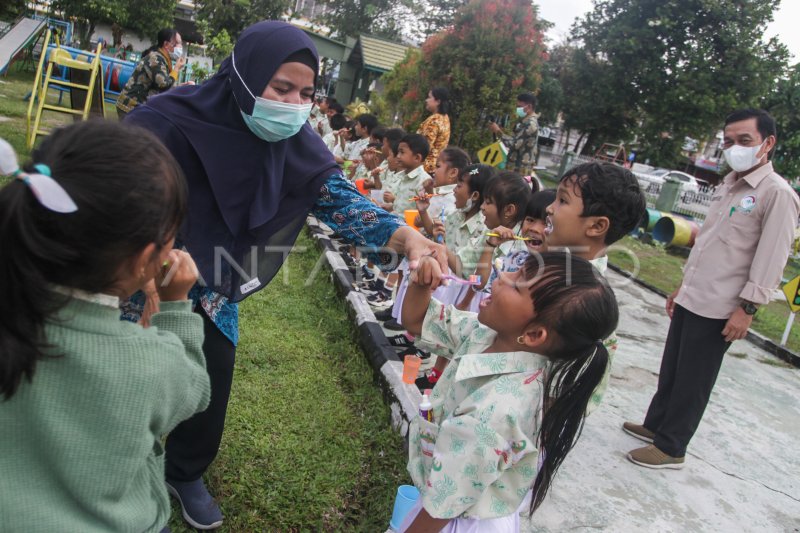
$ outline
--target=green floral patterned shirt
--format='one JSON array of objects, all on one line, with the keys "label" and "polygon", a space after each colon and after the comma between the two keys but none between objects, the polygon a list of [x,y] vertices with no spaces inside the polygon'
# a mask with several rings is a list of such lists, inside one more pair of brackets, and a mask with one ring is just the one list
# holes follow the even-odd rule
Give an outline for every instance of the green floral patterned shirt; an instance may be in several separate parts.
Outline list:
[{"label": "green floral patterned shirt", "polygon": [[417,342],[420,348],[433,351],[452,360],[431,393],[433,423],[416,416],[410,427],[408,468],[415,485],[420,491],[424,508],[431,516],[439,518],[497,518],[515,513],[534,482],[538,469],[538,438],[541,422],[545,371],[549,361],[542,356],[528,352],[483,353],[493,342],[496,332],[478,322],[476,313],[461,311],[432,299],[425,317],[422,332]]},{"label": "green floral patterned shirt", "polygon": [[470,274],[474,273],[485,243],[485,233],[487,229],[484,223],[484,217],[479,211],[467,220],[463,213],[456,211],[445,218],[445,241],[447,248],[459,258],[462,268],[461,273],[463,278],[468,278]]},{"label": "green floral patterned shirt", "polygon": [[425,181],[432,178],[425,172],[422,165],[409,172],[398,172],[398,180],[393,191],[395,195],[394,212],[402,216],[404,211],[416,209],[416,203],[412,198],[418,195]]}]

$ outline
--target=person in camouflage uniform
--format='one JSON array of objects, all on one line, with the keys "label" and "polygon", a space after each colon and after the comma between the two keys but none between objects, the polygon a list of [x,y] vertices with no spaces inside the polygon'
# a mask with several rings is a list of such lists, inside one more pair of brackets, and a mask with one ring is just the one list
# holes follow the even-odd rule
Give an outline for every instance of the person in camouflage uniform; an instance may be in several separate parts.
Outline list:
[{"label": "person in camouflage uniform", "polygon": [[186,57],[182,54],[181,35],[173,29],[161,29],[157,37],[157,44],[144,52],[142,58],[136,66],[130,78],[120,93],[116,103],[118,113],[121,119],[136,106],[145,103],[148,98],[168,90],[176,84],[181,70],[186,62]]},{"label": "person in camouflage uniform", "polygon": [[502,142],[508,149],[506,169],[516,172],[524,176],[533,175],[538,149],[538,132],[539,128],[535,111],[537,100],[533,93],[522,93],[517,96],[516,115],[520,120],[514,127],[513,134],[509,135],[505,133],[496,122],[490,122],[488,126],[493,133],[500,136]]}]

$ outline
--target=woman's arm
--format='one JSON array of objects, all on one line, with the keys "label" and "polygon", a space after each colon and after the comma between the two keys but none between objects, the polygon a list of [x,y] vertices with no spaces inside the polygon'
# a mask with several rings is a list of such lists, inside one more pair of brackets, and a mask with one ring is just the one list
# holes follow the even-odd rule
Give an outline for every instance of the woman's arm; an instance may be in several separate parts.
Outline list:
[{"label": "woman's arm", "polygon": [[425,316],[428,310],[433,291],[441,282],[442,271],[434,256],[425,256],[420,259],[416,268],[411,272],[406,295],[403,301],[402,316],[402,323],[410,334],[417,336],[421,333]]},{"label": "woman's arm", "polygon": [[380,208],[358,192],[354,185],[339,174],[334,174],[326,181],[320,192],[320,196],[312,210],[314,215],[337,232],[349,243],[372,250],[369,254],[376,263],[387,267],[396,268],[397,262],[387,257],[387,251],[380,248],[389,248],[398,255],[403,255],[407,258],[410,268],[414,270],[419,259],[426,255],[434,255],[441,266],[442,271],[448,272],[445,247],[427,239],[414,229],[409,227],[397,217]]}]

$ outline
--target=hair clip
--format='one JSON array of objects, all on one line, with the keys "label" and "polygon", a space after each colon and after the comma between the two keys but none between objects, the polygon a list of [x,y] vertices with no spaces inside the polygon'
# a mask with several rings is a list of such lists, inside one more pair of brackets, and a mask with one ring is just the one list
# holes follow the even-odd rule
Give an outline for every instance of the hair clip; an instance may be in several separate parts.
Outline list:
[{"label": "hair clip", "polygon": [[479,169],[477,168],[475,168],[469,171],[469,175],[477,175],[479,173]]},{"label": "hair clip", "polygon": [[525,175],[527,176],[523,176],[523,179],[529,184],[533,183],[532,182],[532,176],[530,175]]},{"label": "hair clip", "polygon": [[19,168],[15,152],[9,143],[3,139],[0,139],[0,173],[11,176],[25,183],[41,205],[52,211],[60,213],[70,213],[78,210],[77,206],[63,187],[52,178],[50,168],[44,164],[35,164],[38,173],[25,173]]}]

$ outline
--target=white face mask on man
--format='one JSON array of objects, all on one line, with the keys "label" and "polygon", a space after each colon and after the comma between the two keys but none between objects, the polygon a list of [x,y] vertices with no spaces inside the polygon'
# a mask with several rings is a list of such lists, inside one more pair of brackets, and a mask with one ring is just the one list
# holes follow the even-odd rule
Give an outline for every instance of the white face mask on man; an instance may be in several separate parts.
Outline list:
[{"label": "white face mask on man", "polygon": [[766,142],[766,140],[759,145],[751,147],[746,147],[738,145],[734,145],[727,149],[723,150],[723,154],[729,166],[736,172],[744,172],[754,167],[760,162],[761,157],[757,155]]}]

